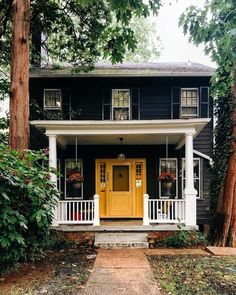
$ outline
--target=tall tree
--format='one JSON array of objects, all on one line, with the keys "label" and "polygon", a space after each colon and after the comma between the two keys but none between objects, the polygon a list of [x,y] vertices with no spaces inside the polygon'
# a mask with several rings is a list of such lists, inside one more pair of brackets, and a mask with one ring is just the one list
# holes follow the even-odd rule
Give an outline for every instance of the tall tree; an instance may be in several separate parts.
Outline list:
[{"label": "tall tree", "polygon": [[150,62],[157,61],[160,55],[162,48],[160,38],[158,34],[157,23],[156,19],[140,17],[140,18],[135,17],[130,21],[130,26],[134,32],[134,36],[137,41],[137,45],[135,51],[127,51],[124,56],[124,61],[131,62]]},{"label": "tall tree", "polygon": [[[43,47],[49,62],[69,62],[75,66],[78,71],[91,69],[98,57],[102,54],[106,57],[109,57],[113,63],[123,61],[124,55],[127,50],[134,50],[136,45],[136,40],[132,29],[129,24],[133,16],[141,17],[142,16],[147,17],[150,12],[157,13],[160,6],[160,0],[150,0],[144,3],[142,0],[127,0],[123,1],[113,0],[71,0],[67,1],[63,0],[0,0],[0,66],[5,64],[10,58],[9,50],[11,41],[11,36],[13,38],[11,87],[10,120],[10,147],[20,150],[28,148],[28,137],[29,133],[28,120],[28,88],[29,46],[30,36],[32,36],[31,41],[31,60],[36,61],[36,64],[40,64],[40,59],[41,55],[36,53]],[[115,27],[112,18],[116,18]],[[44,38],[39,37],[43,32]],[[13,22],[11,22],[11,15],[13,15]],[[29,4],[31,4],[30,9],[29,13]],[[29,32],[29,23],[31,29]],[[25,59],[27,54],[28,60]]]},{"label": "tall tree", "polygon": [[12,4],[12,26],[13,30],[12,35],[12,52],[11,75],[10,100],[10,111],[11,115],[10,124],[9,143],[12,149],[18,150],[20,151],[28,148],[29,132],[29,89],[29,48],[30,10],[30,0],[14,0]]},{"label": "tall tree", "polygon": [[214,100],[215,114],[217,118],[215,132],[215,143],[213,155],[214,164],[213,167],[213,174],[211,186],[211,207],[213,217],[210,232],[210,237],[215,245],[222,246],[231,246],[236,247],[236,139],[236,39],[236,4],[235,0],[212,0],[206,2],[203,10],[193,6],[181,17],[180,24],[184,27],[184,32],[190,34],[190,40],[196,44],[204,43],[206,51],[218,65],[216,72],[211,83],[211,93]]}]

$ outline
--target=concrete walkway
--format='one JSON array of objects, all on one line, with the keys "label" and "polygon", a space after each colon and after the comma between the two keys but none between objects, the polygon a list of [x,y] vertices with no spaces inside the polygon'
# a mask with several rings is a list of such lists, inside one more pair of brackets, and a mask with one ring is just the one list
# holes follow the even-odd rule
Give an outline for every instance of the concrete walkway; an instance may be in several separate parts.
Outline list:
[{"label": "concrete walkway", "polygon": [[99,250],[91,275],[84,290],[77,294],[92,295],[135,295],[160,295],[162,294],[153,276],[153,274],[148,261],[143,250],[141,249],[115,249],[111,250]]}]

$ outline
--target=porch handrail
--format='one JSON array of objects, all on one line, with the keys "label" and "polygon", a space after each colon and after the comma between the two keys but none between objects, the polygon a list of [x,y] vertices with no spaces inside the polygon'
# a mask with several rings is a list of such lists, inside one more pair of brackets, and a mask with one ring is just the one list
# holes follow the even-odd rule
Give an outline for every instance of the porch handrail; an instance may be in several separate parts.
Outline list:
[{"label": "porch handrail", "polygon": [[146,194],[144,194],[144,212],[143,225],[150,225],[150,223],[185,223],[186,205],[186,201],[183,199],[149,199],[149,196]]},{"label": "porch handrail", "polygon": [[99,213],[99,195],[95,194],[94,199],[88,200],[61,200],[58,202],[57,211],[57,224],[90,224],[95,226],[99,226],[100,224]]}]

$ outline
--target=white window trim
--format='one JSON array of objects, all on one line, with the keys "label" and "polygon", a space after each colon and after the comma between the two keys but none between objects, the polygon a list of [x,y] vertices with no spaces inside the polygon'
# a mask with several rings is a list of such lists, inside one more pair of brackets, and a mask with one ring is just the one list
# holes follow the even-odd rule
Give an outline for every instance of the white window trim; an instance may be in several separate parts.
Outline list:
[{"label": "white window trim", "polygon": [[[159,158],[159,176],[161,173],[161,161],[164,160],[164,161],[169,160],[175,160],[176,162],[176,181],[175,179],[176,185],[176,192],[175,199],[178,199],[178,159],[176,158]],[[162,196],[161,195],[161,184],[159,181],[159,198],[162,199],[169,199],[168,197]]]},{"label": "white window trim", "polygon": [[[81,197],[67,197],[67,186],[66,169],[66,161],[75,161],[75,158],[67,158],[65,159],[64,176],[64,198],[67,199],[71,199],[75,200],[79,199],[83,199],[83,182],[81,185]],[[77,160],[78,163],[80,160],[81,164],[81,176],[83,176],[83,160],[79,158]]]},{"label": "white window trim", "polygon": [[[180,91],[180,118],[190,118],[188,117],[198,118],[199,116],[199,89],[197,88],[181,88]],[[192,106],[195,108],[197,108],[197,114],[182,114],[182,91],[187,91],[190,90],[196,90],[197,92],[197,106]],[[191,108],[191,106],[188,107]]]},{"label": "white window trim", "polygon": [[[43,93],[44,97],[43,99],[44,103],[44,110],[61,110],[62,108],[62,93],[61,89],[56,89],[46,88],[48,89],[44,89],[44,95]],[[60,107],[50,107],[46,106],[46,102],[45,98],[46,99],[45,95],[46,91],[59,91],[60,93],[60,98],[61,104],[60,102]]]},{"label": "white window trim", "polygon": [[[111,102],[111,116],[112,120],[117,121],[114,118],[113,114],[113,110],[117,108],[124,108],[124,109],[128,107],[114,107],[113,104],[113,91],[128,91],[129,93],[129,107],[128,105],[129,111],[129,120],[131,120],[131,93],[130,89],[124,89],[114,88],[116,89],[112,89]],[[126,121],[128,121],[127,119]]]},{"label": "white window trim", "polygon": [[[197,179],[199,180],[198,195],[200,196],[196,196],[197,199],[201,199],[201,195],[200,197],[201,191],[201,166],[200,168],[201,163],[200,158],[193,158],[193,160],[197,160],[199,163],[198,169],[199,169],[198,173],[199,177],[194,177],[194,180]],[[183,170],[184,164],[183,166],[185,159],[186,158],[182,158],[181,169],[181,179],[182,193],[182,195],[184,190],[183,183],[185,178],[183,177],[184,175],[184,168]]]}]

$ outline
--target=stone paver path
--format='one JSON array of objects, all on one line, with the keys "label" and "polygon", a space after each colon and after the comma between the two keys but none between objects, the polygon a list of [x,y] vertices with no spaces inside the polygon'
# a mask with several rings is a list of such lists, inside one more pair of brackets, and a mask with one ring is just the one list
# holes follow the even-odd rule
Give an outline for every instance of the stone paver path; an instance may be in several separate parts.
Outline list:
[{"label": "stone paver path", "polygon": [[216,247],[210,246],[206,248],[209,253],[210,253],[217,256],[235,256],[236,254],[236,248],[228,247]]},{"label": "stone paver path", "polygon": [[88,295],[118,295],[122,294],[129,295],[161,295],[160,289],[156,283],[148,261],[143,250],[141,249],[120,249],[106,250],[100,249],[98,253],[92,272],[85,288],[81,294]]}]

